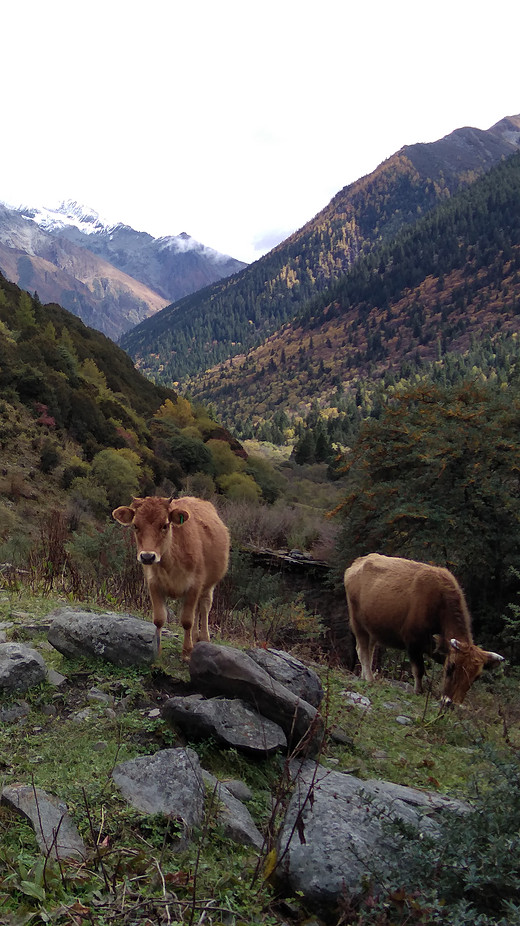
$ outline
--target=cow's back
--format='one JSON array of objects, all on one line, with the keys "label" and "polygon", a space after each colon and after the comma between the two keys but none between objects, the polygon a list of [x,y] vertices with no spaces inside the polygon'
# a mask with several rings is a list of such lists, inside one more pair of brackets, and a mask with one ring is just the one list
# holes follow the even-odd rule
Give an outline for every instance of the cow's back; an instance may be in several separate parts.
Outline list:
[{"label": "cow's back", "polygon": [[415,642],[420,644],[433,634],[443,632],[447,609],[451,610],[462,594],[454,577],[446,569],[402,558],[373,553],[358,559],[346,570],[344,579],[352,630],[363,629],[380,642],[390,646],[406,647]]},{"label": "cow's back", "polygon": [[188,552],[197,568],[204,575],[204,584],[213,585],[217,583],[227,571],[229,558],[230,539],[228,530],[218,514],[217,510],[211,502],[195,497],[186,496],[175,500],[174,507],[185,510],[190,514],[183,537],[184,552]]}]

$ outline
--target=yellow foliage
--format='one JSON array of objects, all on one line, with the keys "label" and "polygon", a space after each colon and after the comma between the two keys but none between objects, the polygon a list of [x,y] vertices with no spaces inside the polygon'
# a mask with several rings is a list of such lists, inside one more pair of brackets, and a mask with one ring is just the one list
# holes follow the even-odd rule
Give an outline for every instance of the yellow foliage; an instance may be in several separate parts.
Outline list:
[{"label": "yellow foliage", "polygon": [[191,404],[188,400],[178,395],[175,402],[170,399],[166,399],[162,406],[158,410],[154,416],[157,420],[170,420],[178,426],[182,428],[195,423],[195,419]]},{"label": "yellow foliage", "polygon": [[82,378],[86,381],[92,384],[97,388],[99,393],[106,392],[108,388],[105,374],[99,369],[94,361],[90,358],[86,358],[80,365],[79,372]]}]

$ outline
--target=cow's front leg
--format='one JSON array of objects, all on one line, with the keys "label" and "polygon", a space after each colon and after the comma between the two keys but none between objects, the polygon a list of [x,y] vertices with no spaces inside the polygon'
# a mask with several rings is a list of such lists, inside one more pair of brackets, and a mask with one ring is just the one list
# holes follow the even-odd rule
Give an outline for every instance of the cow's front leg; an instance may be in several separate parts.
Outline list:
[{"label": "cow's front leg", "polygon": [[167,620],[167,616],[166,597],[158,590],[153,588],[149,590],[152,604],[153,614],[153,621],[156,629],[158,648],[158,652],[161,653],[161,631]]},{"label": "cow's front leg", "polygon": [[423,686],[422,682],[425,671],[425,666],[422,651],[418,650],[410,649],[408,651],[411,664],[412,672],[414,679],[414,693],[420,695],[423,691]]},{"label": "cow's front leg", "polygon": [[181,615],[181,623],[184,630],[184,639],[182,653],[182,659],[189,661],[193,647],[192,630],[195,620],[199,594],[198,590],[189,590],[185,596]]}]

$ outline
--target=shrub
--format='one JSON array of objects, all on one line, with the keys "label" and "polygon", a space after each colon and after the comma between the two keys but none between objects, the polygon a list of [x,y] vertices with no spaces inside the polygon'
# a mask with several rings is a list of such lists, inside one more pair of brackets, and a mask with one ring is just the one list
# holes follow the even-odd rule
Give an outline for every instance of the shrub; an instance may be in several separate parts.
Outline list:
[{"label": "shrub", "polygon": [[493,784],[475,797],[472,811],[466,814],[446,813],[438,838],[421,838],[418,832],[403,825],[397,827],[398,833],[404,837],[391,874],[385,876],[386,891],[377,897],[367,897],[358,913],[357,926],[401,924],[445,924],[449,926],[512,926],[520,923],[520,779],[518,775],[518,756],[511,760],[497,759],[486,746],[483,751],[494,765]]},{"label": "shrub", "polygon": [[134,452],[127,448],[118,449],[106,448],[95,455],[92,464],[92,473],[97,482],[104,487],[108,500],[109,505],[113,507],[129,502],[132,496],[138,494],[139,482],[141,467],[138,455]]},{"label": "shrub", "polygon": [[249,455],[246,467],[246,472],[253,477],[255,481],[260,487],[262,491],[262,495],[266,502],[273,503],[279,498],[283,491],[286,481],[274,468],[268,461],[259,456]]},{"label": "shrub", "polygon": [[259,501],[262,491],[252,477],[244,473],[240,473],[236,472],[228,475],[222,475],[217,478],[217,483],[222,492],[230,499],[252,502]]},{"label": "shrub", "polygon": [[56,468],[60,461],[60,455],[57,446],[53,440],[46,439],[41,449],[39,467],[42,472],[46,474]]},{"label": "shrub", "polygon": [[99,485],[91,475],[83,477],[76,477],[73,481],[70,487],[70,496],[71,502],[77,506],[81,511],[90,512],[99,516],[106,515],[109,505],[107,494],[105,488]]},{"label": "shrub", "polygon": [[215,471],[218,476],[229,475],[242,471],[244,468],[244,461],[233,452],[230,446],[226,441],[214,439],[210,439],[205,445],[210,452],[213,460]]}]

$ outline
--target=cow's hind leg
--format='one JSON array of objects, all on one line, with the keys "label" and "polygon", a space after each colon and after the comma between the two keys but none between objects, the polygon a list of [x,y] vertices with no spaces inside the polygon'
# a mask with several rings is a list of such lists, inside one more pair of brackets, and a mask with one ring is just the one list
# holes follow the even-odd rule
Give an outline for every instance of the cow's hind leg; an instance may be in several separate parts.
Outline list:
[{"label": "cow's hind leg", "polygon": [[375,642],[366,631],[357,628],[355,632],[356,644],[356,649],[361,666],[361,678],[369,682],[374,682],[374,677],[372,670],[372,663],[376,640]]},{"label": "cow's hind leg", "polygon": [[201,593],[198,604],[198,625],[196,629],[196,637],[197,641],[204,641],[209,642],[210,638],[209,629],[209,613],[211,609],[213,598],[214,587],[205,590]]}]

